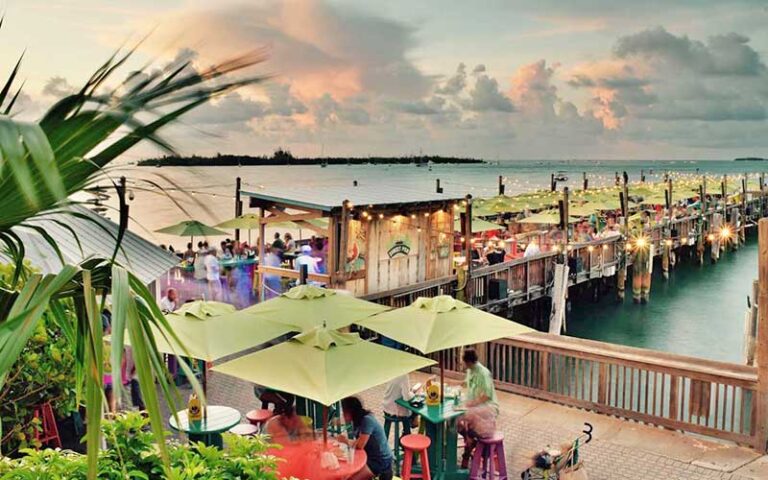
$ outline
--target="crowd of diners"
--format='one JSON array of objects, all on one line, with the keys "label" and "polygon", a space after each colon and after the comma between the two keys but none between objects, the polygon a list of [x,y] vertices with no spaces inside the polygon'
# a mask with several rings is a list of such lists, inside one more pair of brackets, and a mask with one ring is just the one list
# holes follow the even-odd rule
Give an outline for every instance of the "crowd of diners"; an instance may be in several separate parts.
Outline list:
[{"label": "crowd of diners", "polygon": [[[560,251],[565,245],[565,231],[559,224],[529,223],[519,221],[533,215],[531,211],[502,214],[488,218],[498,224],[500,229],[474,233],[471,240],[473,265],[478,266],[493,265],[550,251]],[[622,232],[620,224],[621,209],[596,211],[590,215],[570,218],[568,239],[570,244],[581,244],[621,236]],[[632,209],[628,222],[629,231],[634,234],[661,223],[664,218],[684,218],[697,213],[701,203],[698,196],[693,196],[689,199],[677,201],[668,209],[661,205],[646,204]]]}]

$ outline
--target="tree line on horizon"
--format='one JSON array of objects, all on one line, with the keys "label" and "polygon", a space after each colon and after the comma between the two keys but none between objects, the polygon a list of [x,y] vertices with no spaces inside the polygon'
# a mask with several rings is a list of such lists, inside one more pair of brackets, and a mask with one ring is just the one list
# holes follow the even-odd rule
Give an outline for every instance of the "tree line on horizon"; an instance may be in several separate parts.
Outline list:
[{"label": "tree line on horizon", "polygon": [[484,163],[483,160],[471,158],[453,157],[430,155],[399,157],[373,156],[365,157],[295,157],[289,150],[279,149],[270,156],[262,156],[219,154],[215,156],[192,156],[170,155],[138,161],[138,166],[269,166],[292,165],[349,165],[372,164],[473,164]]}]

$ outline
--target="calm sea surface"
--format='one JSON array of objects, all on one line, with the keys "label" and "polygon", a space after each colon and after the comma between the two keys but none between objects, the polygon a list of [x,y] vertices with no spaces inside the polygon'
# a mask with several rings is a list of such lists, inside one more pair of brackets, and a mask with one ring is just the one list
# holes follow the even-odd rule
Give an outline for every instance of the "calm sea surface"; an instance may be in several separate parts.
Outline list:
[{"label": "calm sea surface", "polygon": [[[383,166],[364,165],[360,166],[203,167],[128,168],[124,172],[135,199],[130,203],[133,231],[155,242],[183,248],[186,240],[157,234],[152,231],[190,217],[212,225],[234,216],[234,178],[242,177],[243,190],[256,189],[261,185],[273,188],[283,185],[302,186],[309,190],[318,185],[352,186],[353,181],[382,188],[392,185],[419,190],[434,190],[436,179],[440,179],[447,195],[491,196],[497,193],[498,175],[504,176],[508,195],[548,187],[551,172],[565,172],[572,187],[581,188],[583,171],[587,174],[591,186],[613,184],[614,172],[627,171],[631,180],[638,180],[642,169],[648,182],[658,180],[667,171],[688,174],[705,173],[716,175],[768,171],[768,162],[696,161],[620,161],[598,162],[578,161],[502,162],[483,165]],[[618,306],[608,298],[596,304],[585,301],[575,305],[568,320],[568,334],[576,336],[723,360],[741,361],[743,317],[751,282],[757,275],[755,238],[748,246],[735,254],[726,254],[719,264],[701,267],[685,264],[676,269],[668,282],[654,278],[650,304],[639,307],[630,302]]]}]

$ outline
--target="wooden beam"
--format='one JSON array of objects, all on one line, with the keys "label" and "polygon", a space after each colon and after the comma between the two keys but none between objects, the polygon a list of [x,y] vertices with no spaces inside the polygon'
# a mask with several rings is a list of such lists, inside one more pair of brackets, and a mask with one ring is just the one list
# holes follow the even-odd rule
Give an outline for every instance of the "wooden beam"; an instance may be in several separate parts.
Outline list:
[{"label": "wooden beam", "polygon": [[768,441],[768,219],[764,218],[758,222],[759,239],[758,252],[758,317],[756,351],[756,362],[758,374],[756,408],[756,429],[755,446],[759,451],[764,452]]},{"label": "wooden beam", "polygon": [[[269,267],[265,266],[258,269],[260,274],[274,274],[285,278],[300,279],[301,273],[297,270],[274,267]],[[330,283],[330,276],[325,274],[308,274],[307,279],[311,281],[314,281],[326,284]]]}]

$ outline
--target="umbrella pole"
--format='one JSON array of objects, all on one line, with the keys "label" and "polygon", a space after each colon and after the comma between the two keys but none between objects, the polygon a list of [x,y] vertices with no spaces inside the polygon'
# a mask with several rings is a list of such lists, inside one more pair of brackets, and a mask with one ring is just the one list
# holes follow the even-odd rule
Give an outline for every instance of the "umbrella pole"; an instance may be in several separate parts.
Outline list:
[{"label": "umbrella pole", "polygon": [[325,405],[323,405],[322,413],[323,433],[323,444],[327,446],[328,434],[328,407]]},{"label": "umbrella pole", "polygon": [[445,384],[444,380],[445,374],[444,366],[445,354],[444,350],[441,350],[439,356],[440,378],[440,394],[441,396],[440,398],[441,404],[444,400],[444,394]]},{"label": "umbrella pole", "polygon": [[203,361],[202,388],[203,388],[204,400],[203,416],[204,420],[207,420],[207,405],[208,401],[207,396],[207,362]]}]

